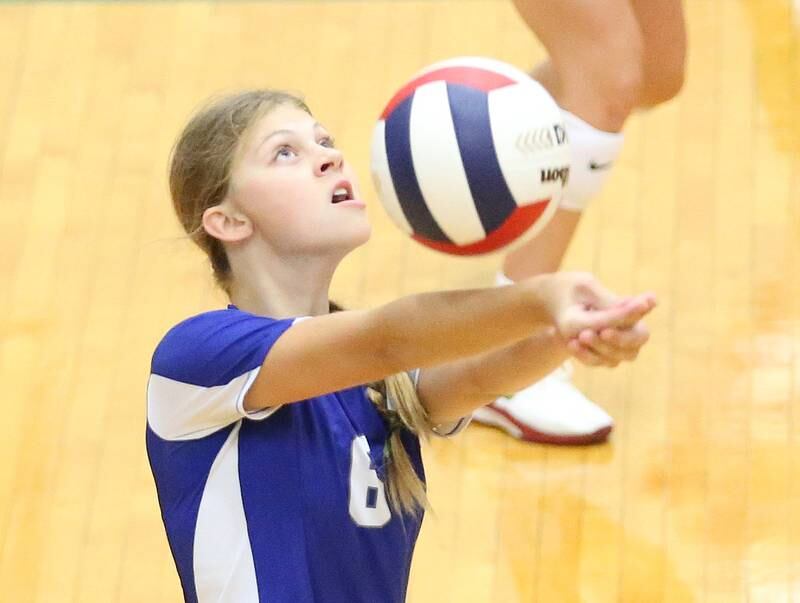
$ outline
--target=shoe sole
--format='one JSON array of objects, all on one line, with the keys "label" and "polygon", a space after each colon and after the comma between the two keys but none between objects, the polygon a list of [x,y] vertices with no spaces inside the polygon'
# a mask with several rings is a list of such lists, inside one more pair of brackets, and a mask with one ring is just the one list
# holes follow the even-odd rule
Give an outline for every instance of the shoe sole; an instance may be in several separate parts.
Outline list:
[{"label": "shoe sole", "polygon": [[604,443],[608,438],[613,428],[612,424],[587,434],[580,434],[562,435],[543,432],[534,429],[516,420],[508,412],[489,406],[485,406],[473,411],[473,420],[484,425],[495,427],[504,431],[516,439],[533,443],[576,446],[597,444]]}]

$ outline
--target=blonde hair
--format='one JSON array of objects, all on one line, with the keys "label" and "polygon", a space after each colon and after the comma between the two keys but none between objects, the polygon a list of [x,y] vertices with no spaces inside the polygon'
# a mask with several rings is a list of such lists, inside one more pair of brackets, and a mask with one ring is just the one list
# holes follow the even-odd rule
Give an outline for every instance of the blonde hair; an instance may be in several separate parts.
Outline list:
[{"label": "blonde hair", "polygon": [[[233,275],[224,245],[203,228],[202,220],[205,210],[223,202],[229,190],[231,172],[246,135],[257,120],[279,106],[288,104],[312,114],[303,100],[287,92],[257,89],[219,97],[211,100],[190,119],[173,147],[170,159],[169,184],[174,210],[185,232],[208,256],[217,284],[230,296]],[[384,418],[389,430],[385,451],[388,468],[387,476],[389,500],[396,512],[415,514],[428,506],[424,485],[416,471],[402,441],[403,429],[425,437],[430,433],[426,412],[418,397],[415,386],[408,374],[399,373],[367,386],[367,395]],[[331,303],[331,311],[342,310],[336,304]]]},{"label": "blonde hair", "polygon": [[[371,384],[367,389],[367,395],[387,419],[389,426],[389,436],[386,447],[389,471],[388,486],[389,501],[393,508],[408,514],[414,514],[423,509],[429,509],[429,504],[424,485],[417,473],[402,441],[402,430],[407,430],[426,439],[430,432],[430,424],[424,407],[419,400],[414,382],[408,373],[403,372],[387,377],[382,381]],[[394,400],[395,409],[388,410],[388,399]]]},{"label": "blonde hair", "polygon": [[252,90],[212,99],[190,119],[173,147],[170,159],[169,186],[174,209],[181,224],[191,239],[208,255],[216,281],[225,292],[230,294],[231,268],[222,242],[207,233],[202,224],[204,211],[223,202],[228,192],[233,164],[239,152],[245,136],[256,121],[278,106],[288,104],[310,113],[309,108],[302,100],[286,92],[267,90]]}]

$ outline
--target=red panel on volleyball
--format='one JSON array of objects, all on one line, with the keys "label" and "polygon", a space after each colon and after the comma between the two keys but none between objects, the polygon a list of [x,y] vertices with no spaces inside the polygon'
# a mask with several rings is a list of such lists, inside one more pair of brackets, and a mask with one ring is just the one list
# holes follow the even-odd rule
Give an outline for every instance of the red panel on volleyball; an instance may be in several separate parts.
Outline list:
[{"label": "red panel on volleyball", "polygon": [[517,208],[500,227],[488,235],[485,239],[470,245],[460,246],[450,243],[429,240],[416,234],[411,235],[414,240],[430,248],[446,253],[465,256],[482,254],[494,251],[503,247],[516,239],[538,221],[548,206],[550,199],[542,200]]},{"label": "red panel on volleyball", "polygon": [[395,94],[389,102],[379,118],[385,120],[395,107],[411,95],[420,86],[429,82],[442,81],[459,84],[488,92],[499,88],[517,83],[515,80],[496,72],[478,68],[458,66],[440,68],[424,74],[408,83]]}]

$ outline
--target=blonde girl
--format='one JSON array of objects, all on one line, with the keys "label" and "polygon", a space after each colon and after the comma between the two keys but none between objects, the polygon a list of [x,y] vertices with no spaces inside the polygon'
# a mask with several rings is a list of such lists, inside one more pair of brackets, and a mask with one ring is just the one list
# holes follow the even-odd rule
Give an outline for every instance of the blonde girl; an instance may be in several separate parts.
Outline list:
[{"label": "blonde girl", "polygon": [[560,274],[538,277],[499,289],[433,292],[405,297],[375,309],[336,311],[327,294],[336,267],[348,253],[369,240],[370,229],[356,176],[329,134],[300,99],[277,91],[253,90],[216,99],[192,118],[175,144],[169,181],[175,210],[185,231],[208,255],[217,280],[230,298],[230,306],[188,318],[171,329],[155,349],[148,388],[147,447],[166,531],[186,601],[251,602],[399,603],[404,600],[413,549],[426,505],[419,437],[454,434],[466,424],[474,408],[547,373],[570,355],[590,364],[614,365],[634,358],[648,336],[640,320],[655,304],[652,294],[621,299],[604,290],[589,274]]}]

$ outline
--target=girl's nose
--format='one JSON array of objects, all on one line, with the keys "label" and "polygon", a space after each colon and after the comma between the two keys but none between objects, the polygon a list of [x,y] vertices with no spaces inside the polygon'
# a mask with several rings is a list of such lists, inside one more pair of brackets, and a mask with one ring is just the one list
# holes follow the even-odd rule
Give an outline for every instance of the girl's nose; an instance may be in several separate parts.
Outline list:
[{"label": "girl's nose", "polygon": [[343,155],[338,149],[326,149],[324,153],[320,157],[317,163],[317,167],[316,171],[317,175],[323,175],[330,169],[338,170],[341,169],[343,161]]}]

